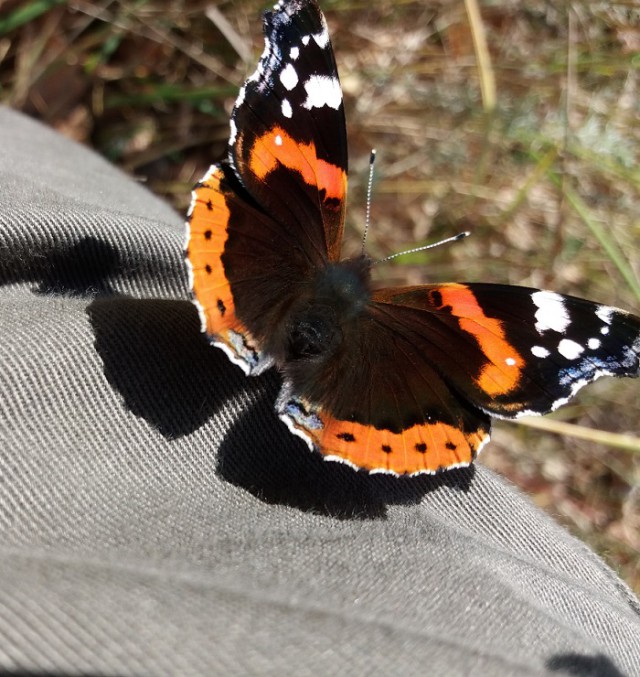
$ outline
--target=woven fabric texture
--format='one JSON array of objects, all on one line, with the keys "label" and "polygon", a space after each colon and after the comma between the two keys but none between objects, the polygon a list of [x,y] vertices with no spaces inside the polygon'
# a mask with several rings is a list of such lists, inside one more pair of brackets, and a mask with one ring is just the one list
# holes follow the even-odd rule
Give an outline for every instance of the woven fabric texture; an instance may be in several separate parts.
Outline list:
[{"label": "woven fabric texture", "polygon": [[183,217],[93,153],[9,109],[0,112],[0,671],[44,674],[149,675],[413,675],[640,675],[640,605],[631,592],[603,562],[506,483],[481,466],[433,477],[406,479],[363,475],[315,456],[277,420],[273,407],[280,383],[274,372],[249,380],[200,334],[198,316],[189,301],[183,254]]}]

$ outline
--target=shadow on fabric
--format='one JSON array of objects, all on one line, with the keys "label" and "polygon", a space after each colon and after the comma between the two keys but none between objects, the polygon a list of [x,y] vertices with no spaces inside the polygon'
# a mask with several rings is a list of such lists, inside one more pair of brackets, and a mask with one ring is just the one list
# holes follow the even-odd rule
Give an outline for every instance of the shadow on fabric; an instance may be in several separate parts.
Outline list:
[{"label": "shadow on fabric", "polygon": [[[401,477],[357,472],[345,465],[324,460],[319,454],[311,451],[301,439],[293,436],[274,413],[265,416],[261,407],[260,413],[252,411],[232,429],[219,450],[218,469],[220,475],[233,484],[244,488],[265,502],[290,506],[305,511],[328,515],[342,519],[378,519],[386,517],[388,505],[397,504],[417,504],[429,493],[443,486],[448,486],[464,492],[468,491],[475,473],[475,467],[453,470],[433,476]],[[259,435],[249,417],[256,416],[259,421]],[[270,401],[273,406],[274,396]]]},{"label": "shadow on fabric", "polygon": [[41,249],[21,252],[17,252],[15,260],[9,254],[0,275],[0,283],[33,282],[38,285],[33,291],[39,294],[55,294],[69,296],[92,296],[114,293],[107,279],[118,271],[121,265],[119,252],[112,244],[92,236],[86,236],[72,244],[52,242],[51,248],[46,252]]},{"label": "shadow on fabric", "polygon": [[276,414],[275,405],[281,384],[280,377],[273,371],[249,380],[256,383],[257,398],[253,407],[242,414],[221,445],[218,455],[218,473],[232,484],[242,487],[267,503],[287,505],[305,511],[310,511],[343,519],[369,519],[384,518],[389,504],[418,504],[426,494],[443,486],[451,487],[464,492],[468,491],[475,473],[474,467],[452,470],[434,476],[398,477],[360,472],[338,462],[326,461],[317,453],[311,451],[302,439],[292,434]]},{"label": "shadow on fabric", "polygon": [[[467,492],[475,472],[474,467],[448,471],[437,476],[395,477],[362,473],[339,463],[324,461],[319,454],[311,452],[303,441],[290,433],[274,411],[281,382],[275,369],[257,377],[248,378],[219,350],[209,345],[200,328],[196,308],[187,301],[144,300],[116,297],[91,301],[87,311],[95,337],[95,348],[103,363],[105,378],[122,397],[129,410],[147,421],[169,440],[190,434],[203,425],[215,414],[226,409],[235,422],[218,449],[217,473],[225,480],[248,491],[266,503],[280,504],[346,519],[384,518],[388,504],[416,504],[429,492],[444,486]],[[244,411],[237,412],[238,395],[248,392],[251,403]]]},{"label": "shadow on fabric", "polygon": [[555,656],[548,661],[546,667],[552,672],[556,672],[563,675],[581,677],[624,677],[624,674],[618,669],[610,658],[602,654],[592,655],[585,655],[574,653],[566,653]]},{"label": "shadow on fabric", "polygon": [[128,409],[135,415],[144,419],[168,439],[174,439],[190,434],[199,428],[245,386],[242,373],[235,374],[229,367],[227,358],[219,351],[213,349],[199,330],[199,319],[195,307],[187,301],[163,300],[139,300],[123,297],[94,299],[86,309],[95,337],[95,348],[103,363],[105,376],[109,383],[122,397]]}]

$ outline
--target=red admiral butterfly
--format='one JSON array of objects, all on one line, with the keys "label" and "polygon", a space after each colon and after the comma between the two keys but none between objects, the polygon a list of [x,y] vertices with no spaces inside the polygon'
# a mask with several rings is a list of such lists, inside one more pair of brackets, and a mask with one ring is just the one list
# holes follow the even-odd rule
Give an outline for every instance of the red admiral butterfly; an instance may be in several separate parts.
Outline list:
[{"label": "red admiral butterfly", "polygon": [[581,387],[603,375],[639,376],[640,318],[620,310],[552,292],[514,286],[453,283],[374,289],[371,282],[371,261],[366,255],[340,261],[347,186],[347,141],[341,89],[326,23],[315,0],[281,0],[264,18],[265,48],[256,70],[241,89],[232,114],[228,155],[195,186],[187,227],[187,256],[195,299],[204,329],[214,343],[248,374],[256,374],[275,364],[285,379],[276,409],[288,428],[327,458],[371,471],[399,474],[433,473],[443,469],[469,465],[489,438],[490,417],[509,418],[549,412],[568,401]]}]

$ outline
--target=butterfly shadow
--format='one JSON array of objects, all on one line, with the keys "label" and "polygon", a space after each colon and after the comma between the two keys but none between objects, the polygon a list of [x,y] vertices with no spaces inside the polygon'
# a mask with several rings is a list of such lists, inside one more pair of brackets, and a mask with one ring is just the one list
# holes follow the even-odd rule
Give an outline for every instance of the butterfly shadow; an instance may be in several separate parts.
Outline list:
[{"label": "butterfly shadow", "polygon": [[10,284],[18,282],[29,282],[37,284],[33,289],[33,293],[41,295],[57,295],[71,297],[81,297],[114,294],[109,280],[121,267],[121,256],[113,244],[94,236],[85,236],[72,243],[57,243],[45,252],[32,252],[25,256],[8,256],[0,276],[0,284]]},{"label": "butterfly shadow", "polygon": [[[103,297],[94,299],[86,309],[94,334],[95,349],[102,361],[105,378],[133,414],[144,419],[167,439],[175,439],[191,434],[223,411],[235,421],[219,446],[216,469],[219,477],[249,492],[266,503],[283,505],[345,519],[384,518],[388,504],[417,504],[427,494],[444,486],[467,492],[474,476],[474,468],[454,470],[434,476],[396,477],[358,472],[345,465],[325,461],[299,438],[291,434],[276,414],[275,405],[282,380],[274,369],[258,377],[248,378],[219,350],[210,346],[202,333],[195,307],[187,301]],[[238,411],[238,401],[250,402]]]},{"label": "butterfly shadow", "polygon": [[623,673],[619,670],[610,658],[602,654],[590,655],[586,655],[575,653],[566,653],[553,656],[547,663],[546,667],[551,672],[559,672],[565,675],[569,675],[579,677],[623,677]]},{"label": "butterfly shadow", "polygon": [[167,439],[176,439],[190,434],[202,426],[244,388],[242,372],[236,373],[222,352],[212,348],[200,330],[200,323],[196,309],[189,301],[176,300],[136,299],[121,297],[95,298],[88,306],[86,311],[94,333],[94,346],[103,364],[104,375],[111,386],[122,398],[126,407],[135,415],[144,419]]}]

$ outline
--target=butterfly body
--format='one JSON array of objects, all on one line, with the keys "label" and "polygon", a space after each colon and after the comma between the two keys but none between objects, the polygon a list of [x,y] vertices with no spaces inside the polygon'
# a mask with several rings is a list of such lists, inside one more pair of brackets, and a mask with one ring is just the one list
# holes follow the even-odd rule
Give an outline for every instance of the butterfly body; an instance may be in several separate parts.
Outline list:
[{"label": "butterfly body", "polygon": [[[284,323],[287,329],[281,367],[287,371],[299,361],[322,360],[330,357],[361,320],[370,298],[370,262],[365,256],[336,263],[329,263],[317,271],[301,293]],[[272,354],[279,354],[278,348],[274,346]]]},{"label": "butterfly body", "polygon": [[288,428],[326,458],[373,472],[417,475],[470,464],[489,438],[491,417],[509,418],[550,412],[571,398],[582,386],[603,375],[637,376],[640,370],[640,318],[620,310],[573,297],[530,288],[476,283],[447,283],[378,289],[372,282],[372,262],[366,255],[341,260],[347,183],[346,129],[338,74],[324,17],[315,0],[281,0],[265,17],[265,49],[254,74],[243,85],[234,108],[227,157],[211,168],[194,190],[187,226],[187,260],[196,304],[207,336],[250,376],[274,365],[282,373],[284,385],[275,408]]}]

